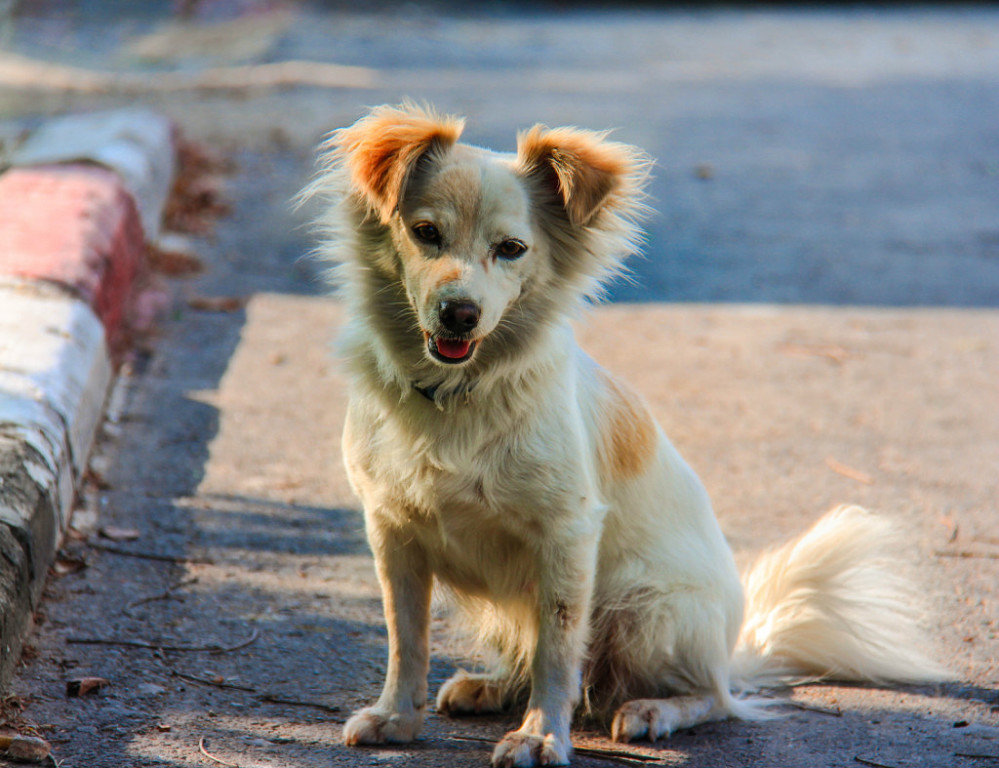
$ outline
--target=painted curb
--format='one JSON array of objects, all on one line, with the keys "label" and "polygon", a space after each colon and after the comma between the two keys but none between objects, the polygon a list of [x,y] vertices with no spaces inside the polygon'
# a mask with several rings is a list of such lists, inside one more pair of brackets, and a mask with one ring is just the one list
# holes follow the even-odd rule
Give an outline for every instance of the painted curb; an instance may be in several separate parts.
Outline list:
[{"label": "painted curb", "polygon": [[145,268],[145,239],[134,202],[115,173],[102,167],[76,165],[56,165],[13,169],[0,176],[0,274],[60,285],[92,307],[104,324],[112,351],[118,353],[128,344],[131,295]]},{"label": "painted curb", "polygon": [[[77,120],[67,117],[39,130],[40,140],[26,142],[17,167],[0,174],[0,688],[7,685],[57,549],[70,522],[76,491],[103,416],[117,357],[127,345],[133,315],[147,285],[145,220],[157,235],[172,177],[175,153],[174,132],[166,120],[144,112],[138,124],[120,111]],[[48,152],[68,127],[88,133],[75,138],[65,159]],[[137,142],[122,136],[142,125],[157,126]]]},{"label": "painted curb", "polygon": [[15,168],[60,163],[95,163],[114,171],[121,179],[137,206],[147,241],[154,242],[159,239],[162,215],[175,171],[175,152],[161,150],[175,143],[174,126],[168,119],[148,109],[130,108],[110,111],[60,117],[47,122],[31,135],[12,155],[11,163]]}]

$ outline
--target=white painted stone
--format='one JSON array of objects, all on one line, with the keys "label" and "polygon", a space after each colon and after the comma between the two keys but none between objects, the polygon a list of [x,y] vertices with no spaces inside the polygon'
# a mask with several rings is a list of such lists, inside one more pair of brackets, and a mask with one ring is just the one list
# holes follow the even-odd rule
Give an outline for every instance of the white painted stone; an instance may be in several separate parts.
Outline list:
[{"label": "white painted stone", "polygon": [[59,500],[60,529],[65,529],[73,500],[75,480],[84,470],[112,377],[103,326],[87,305],[80,301],[57,293],[37,290],[28,285],[0,284],[0,428],[6,434],[19,438],[38,452],[47,466],[32,462],[31,476],[51,488]]},{"label": "white painted stone", "polygon": [[172,126],[169,120],[153,111],[141,108],[129,108],[79,115],[70,115],[50,120],[33,133],[11,157],[12,165],[19,166],[86,161],[98,163],[118,173],[136,202],[147,240],[155,241],[159,235],[163,211],[173,180],[175,160],[172,142]]}]

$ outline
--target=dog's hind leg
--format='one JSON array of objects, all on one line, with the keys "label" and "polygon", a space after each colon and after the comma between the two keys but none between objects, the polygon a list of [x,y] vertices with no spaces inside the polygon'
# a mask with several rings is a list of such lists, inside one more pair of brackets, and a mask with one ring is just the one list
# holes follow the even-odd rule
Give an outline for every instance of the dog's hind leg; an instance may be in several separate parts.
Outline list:
[{"label": "dog's hind leg", "polygon": [[725,719],[729,716],[728,708],[717,706],[714,695],[689,695],[660,699],[638,699],[627,702],[618,709],[612,721],[611,732],[613,740],[623,742],[644,738],[653,741],[668,736],[676,731],[708,722]]},{"label": "dog's hind leg", "polygon": [[491,674],[474,674],[461,669],[441,687],[436,700],[436,711],[450,716],[475,715],[502,712],[510,703],[513,695],[507,678]]},{"label": "dog's hind leg", "polygon": [[611,736],[616,741],[627,742],[636,739],[658,740],[680,730],[731,717],[758,719],[765,717],[765,705],[757,699],[734,699],[731,690],[729,654],[740,615],[739,610],[727,610],[729,604],[716,598],[720,590],[713,595],[711,591],[683,592],[671,595],[669,600],[654,600],[636,603],[636,608],[645,608],[623,624],[634,638],[636,627],[655,627],[654,634],[638,634],[646,640],[619,647],[611,644],[605,652],[618,654],[624,669],[650,670],[655,668],[657,657],[666,660],[651,680],[638,676],[624,686],[623,704],[616,711],[611,722]]}]

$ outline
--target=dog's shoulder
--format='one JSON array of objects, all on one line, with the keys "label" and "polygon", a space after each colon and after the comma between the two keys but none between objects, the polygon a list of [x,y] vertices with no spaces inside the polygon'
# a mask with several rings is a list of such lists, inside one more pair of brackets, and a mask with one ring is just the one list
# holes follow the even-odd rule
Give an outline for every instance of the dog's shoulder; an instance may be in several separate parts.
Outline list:
[{"label": "dog's shoulder", "polygon": [[590,433],[590,441],[595,453],[597,469],[603,483],[618,482],[643,474],[654,460],[659,442],[659,428],[644,397],[625,382],[581,352],[577,366],[581,408]]}]

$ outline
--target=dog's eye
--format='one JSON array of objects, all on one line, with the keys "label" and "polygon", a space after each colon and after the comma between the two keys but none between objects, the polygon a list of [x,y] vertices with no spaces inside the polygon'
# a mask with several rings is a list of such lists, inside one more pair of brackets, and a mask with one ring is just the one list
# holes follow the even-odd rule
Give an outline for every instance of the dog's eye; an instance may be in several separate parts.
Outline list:
[{"label": "dog's eye", "polygon": [[439,231],[435,225],[429,222],[419,222],[412,226],[412,231],[417,240],[428,245],[440,245],[441,241],[441,236]]},{"label": "dog's eye", "polygon": [[526,253],[527,247],[523,242],[512,238],[504,240],[497,245],[495,249],[496,255],[504,259],[515,259]]}]

